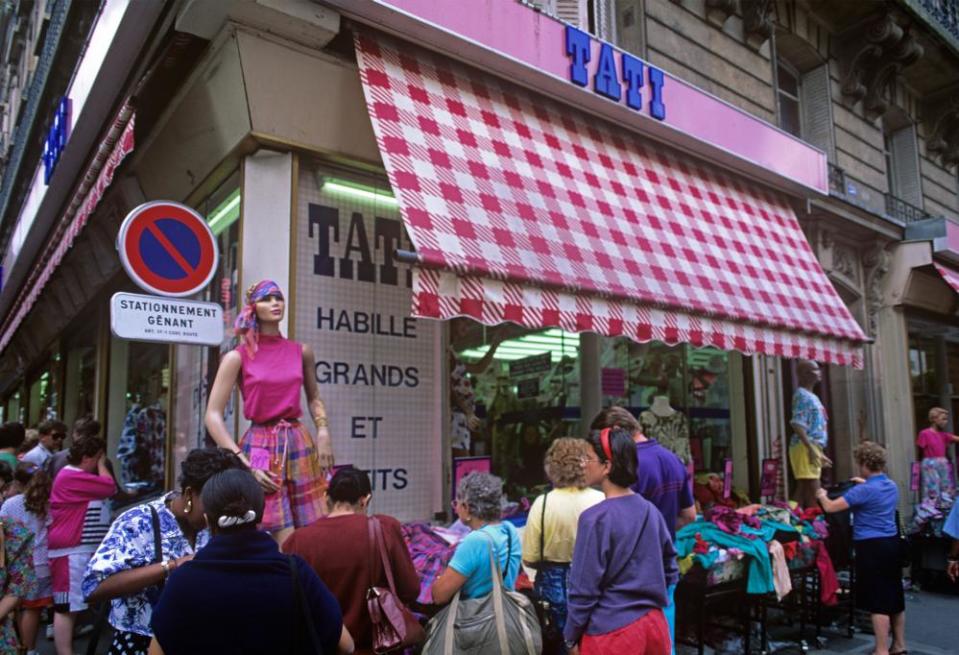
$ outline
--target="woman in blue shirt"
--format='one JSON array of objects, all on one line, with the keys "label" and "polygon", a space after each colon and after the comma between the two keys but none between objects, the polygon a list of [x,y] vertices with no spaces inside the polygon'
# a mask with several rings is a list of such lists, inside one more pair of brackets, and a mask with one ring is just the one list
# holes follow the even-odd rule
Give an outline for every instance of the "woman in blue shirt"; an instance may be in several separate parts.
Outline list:
[{"label": "woman in blue shirt", "polygon": [[492,544],[503,575],[506,590],[513,590],[521,566],[521,542],[517,531],[510,522],[501,522],[502,502],[502,482],[498,477],[484,473],[471,473],[459,483],[455,505],[456,512],[460,520],[472,530],[459,544],[446,570],[438,577],[431,590],[434,604],[447,604],[459,590],[463,599],[482,597],[492,592],[492,574],[489,558],[489,549]]},{"label": "woman in blue shirt", "polygon": [[[856,601],[858,607],[870,612],[874,633],[876,655],[900,655],[907,652],[905,644],[905,610],[900,561],[899,529],[895,519],[899,496],[897,485],[882,472],[886,463],[886,450],[878,444],[866,440],[855,449],[854,455],[859,465],[862,477],[853,479],[857,484],[836,500],[830,500],[822,488],[817,494],[818,502],[827,513],[852,510],[854,547],[856,555]],[[891,628],[894,643],[889,648],[886,640]]]}]

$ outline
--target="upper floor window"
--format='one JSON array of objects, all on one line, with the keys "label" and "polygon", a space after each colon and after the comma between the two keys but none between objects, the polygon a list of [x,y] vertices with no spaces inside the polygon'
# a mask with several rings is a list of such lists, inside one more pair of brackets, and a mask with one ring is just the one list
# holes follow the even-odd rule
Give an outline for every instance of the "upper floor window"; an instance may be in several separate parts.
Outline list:
[{"label": "upper floor window", "polygon": [[784,61],[778,61],[777,66],[778,103],[780,128],[796,136],[802,138],[802,122],[800,110],[800,93],[801,83],[799,74]]}]

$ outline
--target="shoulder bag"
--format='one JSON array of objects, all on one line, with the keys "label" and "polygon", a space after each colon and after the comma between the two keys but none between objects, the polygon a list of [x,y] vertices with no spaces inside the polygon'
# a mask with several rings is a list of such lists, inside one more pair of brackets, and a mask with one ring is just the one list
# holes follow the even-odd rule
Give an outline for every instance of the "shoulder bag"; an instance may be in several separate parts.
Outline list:
[{"label": "shoulder bag", "polygon": [[[391,563],[387,554],[380,521],[375,517],[369,517],[368,522],[370,549],[370,567],[371,585],[367,592],[367,606],[372,625],[372,638],[374,653],[386,653],[407,648],[422,643],[426,637],[424,629],[397,595]],[[376,557],[378,551],[389,588],[375,586]]]},{"label": "shoulder bag", "polygon": [[[496,557],[493,540],[487,533],[483,534],[489,541],[489,558],[492,582],[492,592],[484,597],[460,600],[461,591],[456,593],[451,603],[432,618],[427,628],[429,636],[421,655],[488,655],[498,652],[502,655],[539,655],[542,651],[542,636],[533,603],[521,593],[504,590],[502,572]],[[510,539],[507,561],[507,575],[510,561],[511,537],[507,534]]]},{"label": "shoulder bag", "polygon": [[[317,655],[323,655],[323,649],[320,643],[316,630],[311,609],[304,594],[298,572],[298,568],[293,555],[286,555],[292,580],[294,609],[294,636],[293,643],[299,646],[302,642],[301,632],[305,629],[308,634],[307,643],[308,647],[305,651]],[[304,652],[301,647],[294,652]]]}]

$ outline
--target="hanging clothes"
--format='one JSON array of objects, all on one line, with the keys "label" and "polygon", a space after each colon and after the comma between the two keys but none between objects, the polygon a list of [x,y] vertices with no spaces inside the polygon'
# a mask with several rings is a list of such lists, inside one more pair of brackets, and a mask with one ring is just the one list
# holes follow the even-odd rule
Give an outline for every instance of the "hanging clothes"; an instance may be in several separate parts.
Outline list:
[{"label": "hanging clothes", "polygon": [[685,526],[677,532],[675,547],[679,558],[683,558],[692,553],[697,541],[697,535],[704,541],[726,548],[737,548],[750,557],[748,567],[747,592],[751,594],[765,594],[774,591],[772,567],[765,542],[759,539],[751,539],[745,536],[727,533],[716,525],[702,520],[699,520]]},{"label": "hanging clothes", "polygon": [[662,445],[674,453],[687,465],[692,460],[689,438],[689,427],[685,414],[677,411],[668,416],[660,416],[648,410],[641,413],[639,418],[644,433],[648,438],[655,439]]}]

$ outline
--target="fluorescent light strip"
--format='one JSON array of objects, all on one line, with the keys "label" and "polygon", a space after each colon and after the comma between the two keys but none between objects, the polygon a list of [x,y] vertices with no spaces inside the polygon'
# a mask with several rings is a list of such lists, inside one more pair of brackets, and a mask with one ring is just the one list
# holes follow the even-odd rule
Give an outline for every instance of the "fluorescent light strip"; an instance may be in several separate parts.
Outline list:
[{"label": "fluorescent light strip", "polygon": [[323,183],[322,190],[327,193],[343,195],[364,200],[378,202],[394,206],[398,205],[396,198],[388,191],[377,189],[339,180],[325,179]]},{"label": "fluorescent light strip", "polygon": [[216,236],[220,234],[239,218],[240,213],[239,210],[241,198],[239,189],[237,189],[209,215],[208,221],[208,225],[211,231]]}]

